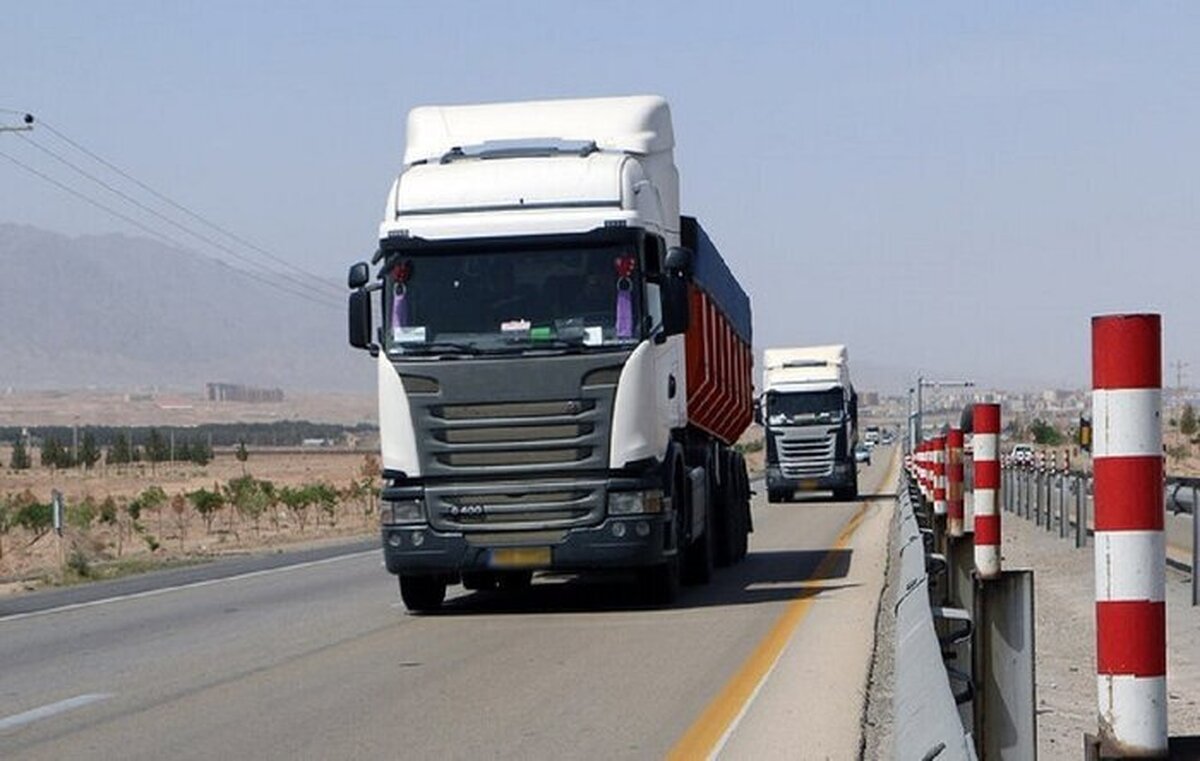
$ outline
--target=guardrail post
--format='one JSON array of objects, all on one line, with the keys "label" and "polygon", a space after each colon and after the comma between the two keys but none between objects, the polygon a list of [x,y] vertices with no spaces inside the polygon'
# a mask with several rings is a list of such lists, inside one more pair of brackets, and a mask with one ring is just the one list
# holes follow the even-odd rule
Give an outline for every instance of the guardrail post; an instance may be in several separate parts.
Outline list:
[{"label": "guardrail post", "polygon": [[1095,504],[1095,566],[1099,740],[1100,752],[1125,757],[1163,757],[1168,751],[1166,668],[1164,503],[1161,416],[1161,317],[1156,314],[1098,316],[1092,319],[1092,344]]},{"label": "guardrail post", "polygon": [[1069,522],[1066,493],[1067,487],[1067,477],[1069,473],[1069,458],[1064,458],[1064,468],[1060,471],[1059,482],[1059,537],[1064,539],[1068,537],[1069,533]]},{"label": "guardrail post", "polygon": [[956,427],[951,427],[945,439],[946,444],[944,454],[946,461],[946,488],[947,530],[950,537],[955,538],[962,537],[964,532],[964,497],[963,488],[964,466],[963,460],[964,442],[963,429]]},{"label": "guardrail post", "polygon": [[946,516],[948,511],[947,507],[946,486],[946,436],[940,435],[935,437],[930,441],[933,478],[933,494],[934,516]]},{"label": "guardrail post", "polygon": [[1192,510],[1191,514],[1193,531],[1192,542],[1192,574],[1191,578],[1192,596],[1192,606],[1200,606],[1200,502],[1199,498],[1200,490],[1197,486],[1193,485],[1193,491]]},{"label": "guardrail post", "polygon": [[1002,497],[999,460],[1000,404],[975,404],[973,411],[973,446],[974,468],[973,499],[975,531],[975,563],[980,579],[993,579],[1001,573],[1001,517],[998,506]]},{"label": "guardrail post", "polygon": [[1075,547],[1084,548],[1087,544],[1087,474],[1080,473],[1075,476],[1076,495],[1075,516],[1076,523],[1075,536]]}]

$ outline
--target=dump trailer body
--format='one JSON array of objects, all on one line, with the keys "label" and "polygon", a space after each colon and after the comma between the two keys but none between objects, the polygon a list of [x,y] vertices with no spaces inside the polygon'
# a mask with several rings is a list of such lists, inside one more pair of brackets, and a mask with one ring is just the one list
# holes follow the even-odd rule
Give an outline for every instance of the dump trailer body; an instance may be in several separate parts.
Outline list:
[{"label": "dump trailer body", "polygon": [[690,320],[686,338],[687,372],[687,406],[689,423],[728,445],[734,443],[753,419],[753,367],[751,311],[749,298],[729,269],[714,244],[694,218],[683,217],[682,244],[692,250],[694,277],[689,289]]}]

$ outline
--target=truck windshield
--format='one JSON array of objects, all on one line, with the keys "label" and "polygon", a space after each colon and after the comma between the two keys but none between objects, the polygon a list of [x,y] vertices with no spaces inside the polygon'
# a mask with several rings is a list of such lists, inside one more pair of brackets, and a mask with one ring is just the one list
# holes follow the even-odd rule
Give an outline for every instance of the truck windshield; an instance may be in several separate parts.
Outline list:
[{"label": "truck windshield", "polygon": [[772,423],[781,423],[803,418],[832,419],[841,417],[844,400],[843,389],[836,388],[824,391],[817,391],[768,394],[768,421]]},{"label": "truck windshield", "polygon": [[654,318],[642,305],[648,301],[657,302],[657,285],[643,285],[636,252],[621,246],[520,251],[450,251],[392,255],[385,268],[384,343],[391,354],[527,352],[533,350],[578,351],[635,345],[648,331]]}]

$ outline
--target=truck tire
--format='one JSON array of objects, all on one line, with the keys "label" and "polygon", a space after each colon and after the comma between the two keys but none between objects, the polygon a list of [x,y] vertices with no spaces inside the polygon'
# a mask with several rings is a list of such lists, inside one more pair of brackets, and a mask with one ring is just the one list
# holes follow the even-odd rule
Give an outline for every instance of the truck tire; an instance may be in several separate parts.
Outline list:
[{"label": "truck tire", "polygon": [[738,453],[734,462],[735,477],[733,481],[737,489],[737,507],[738,525],[737,544],[733,560],[737,562],[745,558],[748,553],[748,543],[749,535],[753,530],[752,518],[750,510],[751,495],[749,477],[746,470],[744,458]]},{"label": "truck tire", "polygon": [[430,575],[400,575],[399,584],[402,600],[408,610],[417,613],[431,612],[439,609],[444,601],[447,583],[443,577]]},{"label": "truck tire", "polygon": [[497,578],[495,574],[487,571],[462,572],[462,584],[464,588],[470,591],[488,591],[496,588],[497,584]]},{"label": "truck tire", "polygon": [[681,589],[680,557],[678,552],[663,563],[638,570],[638,584],[643,597],[648,604],[659,606],[664,606],[673,603],[677,598]]},{"label": "truck tire", "polygon": [[675,552],[662,563],[638,569],[637,580],[642,596],[648,604],[659,606],[668,605],[675,601],[681,591],[683,558],[686,545],[684,538],[684,522],[687,515],[686,481],[681,470],[676,470],[673,480],[672,493],[672,510],[674,517],[671,523],[671,529],[674,533],[674,546]]},{"label": "truck tire", "polygon": [[498,588],[502,591],[518,591],[527,589],[532,585],[533,571],[509,571],[498,574],[496,581]]},{"label": "truck tire", "polygon": [[835,490],[834,495],[835,499],[841,501],[854,501],[858,499],[858,481],[857,468],[855,468],[848,484],[840,489]]},{"label": "truck tire", "polygon": [[718,509],[714,502],[713,484],[714,480],[711,460],[708,464],[705,486],[707,501],[704,526],[701,536],[693,540],[689,546],[685,555],[684,583],[691,585],[701,585],[709,583],[713,577],[715,554],[715,529]]},{"label": "truck tire", "polygon": [[741,528],[739,496],[740,492],[740,482],[737,476],[736,466],[737,460],[733,452],[723,451],[721,455],[720,486],[715,489],[714,505],[719,512],[716,524],[714,565],[719,568],[730,566],[737,561],[738,539]]}]

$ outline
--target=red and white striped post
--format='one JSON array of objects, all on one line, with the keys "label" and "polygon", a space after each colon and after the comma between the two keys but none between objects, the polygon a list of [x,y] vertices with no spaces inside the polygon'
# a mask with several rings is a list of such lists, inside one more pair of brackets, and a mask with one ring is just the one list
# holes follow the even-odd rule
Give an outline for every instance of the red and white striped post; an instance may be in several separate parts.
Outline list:
[{"label": "red and white striped post", "polygon": [[1001,474],[999,458],[1000,404],[974,404],[972,421],[973,429],[973,452],[974,464],[973,489],[975,564],[980,579],[995,579],[1001,574],[1000,546],[1001,542],[1000,488]]},{"label": "red and white striped post", "polygon": [[935,515],[947,515],[946,486],[945,436],[935,436],[930,442],[932,466],[933,484],[932,482],[934,511]]},{"label": "red and white striped post", "polygon": [[964,532],[964,493],[963,489],[964,467],[964,434],[961,428],[951,427],[946,437],[944,456],[946,460],[946,477],[947,531],[950,537],[962,537]]},{"label": "red and white striped post", "polygon": [[1155,314],[1098,316],[1092,319],[1095,523],[1095,568],[1099,736],[1103,745],[1126,756],[1161,757],[1168,751],[1166,673],[1165,567],[1163,488],[1164,468],[1161,425],[1161,317]]},{"label": "red and white striped post", "polygon": [[928,479],[927,442],[922,441],[917,444],[917,468],[918,474],[917,479],[922,499],[928,500],[929,496],[927,487]]}]

